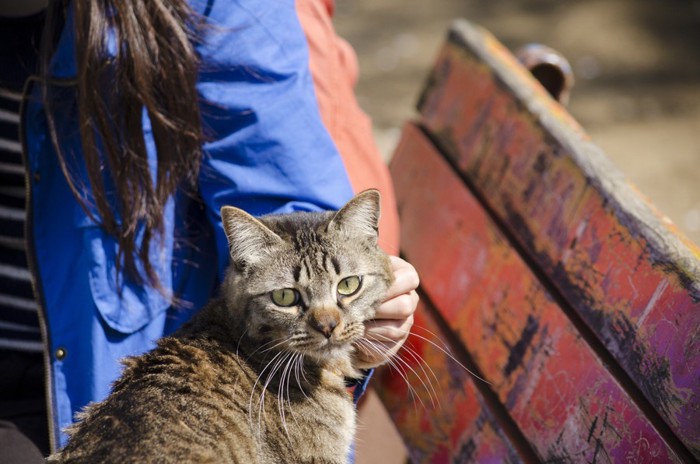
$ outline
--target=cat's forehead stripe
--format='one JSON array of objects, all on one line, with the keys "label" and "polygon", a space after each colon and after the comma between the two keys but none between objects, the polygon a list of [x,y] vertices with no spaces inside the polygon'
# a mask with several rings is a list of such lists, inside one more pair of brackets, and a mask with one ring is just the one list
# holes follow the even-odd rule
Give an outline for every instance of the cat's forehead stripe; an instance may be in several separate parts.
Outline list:
[{"label": "cat's forehead stripe", "polygon": [[338,260],[335,256],[331,256],[331,261],[332,263],[336,274],[339,275],[341,271],[340,266],[340,264]]},{"label": "cat's forehead stripe", "polygon": [[329,273],[328,268],[328,263],[327,265],[328,258],[329,258],[327,253],[323,251],[320,255],[320,264],[323,269],[323,273],[327,274]]},{"label": "cat's forehead stripe", "polygon": [[341,273],[341,264],[337,257],[325,250],[319,249],[309,249],[307,248],[304,253],[298,256],[298,263],[291,268],[292,277],[296,283],[301,282],[302,278],[311,280],[313,275],[322,276],[328,276],[333,270],[337,276]]}]

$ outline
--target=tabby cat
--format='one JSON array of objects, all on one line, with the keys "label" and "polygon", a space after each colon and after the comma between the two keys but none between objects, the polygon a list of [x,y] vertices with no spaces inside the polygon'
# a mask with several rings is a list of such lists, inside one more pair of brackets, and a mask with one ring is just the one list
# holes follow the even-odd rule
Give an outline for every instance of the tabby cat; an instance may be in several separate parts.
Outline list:
[{"label": "tabby cat", "polygon": [[371,319],[393,279],[389,259],[377,246],[379,193],[373,189],[359,194],[337,212],[297,213],[256,218],[234,207],[222,208],[223,223],[230,245],[231,262],[219,298],[210,302],[195,318],[170,337],[161,339],[154,351],[126,360],[124,372],[105,401],[89,406],[69,432],[70,440],[64,449],[49,458],[48,462],[121,463],[346,463],[355,428],[355,408],[345,386],[346,379],[359,378],[361,366],[354,360],[355,346],[364,334],[364,321]]}]

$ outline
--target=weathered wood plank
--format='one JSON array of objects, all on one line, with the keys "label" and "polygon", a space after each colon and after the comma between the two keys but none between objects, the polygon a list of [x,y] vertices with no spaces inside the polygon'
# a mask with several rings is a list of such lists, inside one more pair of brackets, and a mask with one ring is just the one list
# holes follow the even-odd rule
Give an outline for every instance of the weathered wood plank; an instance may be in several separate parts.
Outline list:
[{"label": "weathered wood plank", "polygon": [[700,459],[700,251],[647,203],[563,109],[548,96],[491,35],[464,22],[455,25],[441,53],[420,104],[422,124],[496,216],[504,223],[525,251],[603,343],[655,409],[695,457]]},{"label": "weathered wood plank", "polygon": [[407,341],[402,352],[401,373],[396,369],[383,369],[378,373],[374,384],[380,397],[396,425],[409,451],[412,463],[441,464],[449,462],[462,463],[511,463],[522,462],[514,447],[510,443],[474,385],[474,379],[456,362],[442,351],[426,341],[422,337],[427,338],[441,347],[448,348],[444,337],[430,315],[431,310],[423,300],[416,313],[413,333]]},{"label": "weathered wood plank", "polygon": [[566,462],[667,462],[680,460],[613,377],[520,256],[491,220],[482,207],[418,128],[408,125],[391,166],[402,220],[402,250],[422,276],[422,288],[459,337],[514,421],[542,459]]}]

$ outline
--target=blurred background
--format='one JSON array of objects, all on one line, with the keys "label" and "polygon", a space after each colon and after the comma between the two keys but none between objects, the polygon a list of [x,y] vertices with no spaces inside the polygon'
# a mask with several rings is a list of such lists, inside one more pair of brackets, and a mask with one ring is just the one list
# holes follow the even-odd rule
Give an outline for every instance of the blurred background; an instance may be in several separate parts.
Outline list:
[{"label": "blurred background", "polygon": [[359,56],[360,76],[357,92],[361,106],[373,119],[376,139],[386,157],[390,156],[399,137],[402,124],[415,114],[415,102],[452,19],[460,17],[485,27],[512,51],[527,43],[538,42],[558,50],[571,62],[576,80],[568,109],[612,160],[653,203],[696,243],[700,245],[700,0],[599,0],[577,1],[536,0],[337,0],[335,29],[352,44]]}]

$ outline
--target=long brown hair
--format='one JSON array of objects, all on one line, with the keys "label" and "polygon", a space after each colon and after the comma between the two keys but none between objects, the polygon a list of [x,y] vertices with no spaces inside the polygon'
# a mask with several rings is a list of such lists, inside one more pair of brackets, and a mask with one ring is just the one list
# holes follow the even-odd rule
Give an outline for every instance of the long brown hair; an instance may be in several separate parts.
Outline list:
[{"label": "long brown hair", "polygon": [[[167,200],[180,186],[195,187],[200,163],[202,136],[197,93],[195,89],[198,61],[193,45],[197,28],[194,14],[185,0],[73,0],[77,65],[77,97],[81,141],[93,200],[100,218],[91,217],[117,239],[119,251],[116,263],[118,270],[122,262],[127,273],[137,283],[147,282],[164,292],[148,253],[153,238],[163,234],[163,210]],[[143,116],[144,108],[150,120],[157,153],[155,183],[149,164],[143,130]],[[112,179],[118,211],[113,211],[106,191],[102,167],[106,164]],[[72,190],[88,214],[92,216],[67,168],[63,155],[59,154],[63,171]],[[145,276],[137,272],[137,260],[142,261]],[[142,242],[137,243],[137,234],[143,226]]]}]

